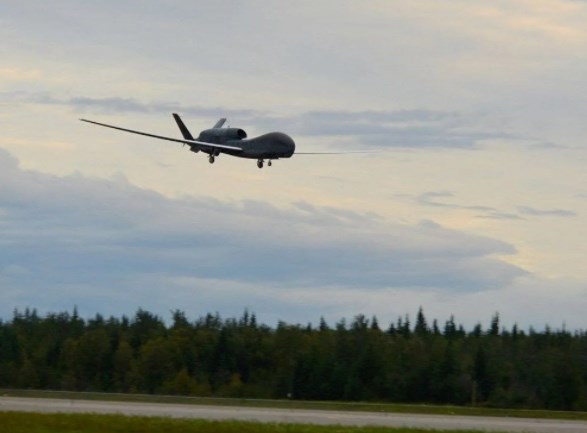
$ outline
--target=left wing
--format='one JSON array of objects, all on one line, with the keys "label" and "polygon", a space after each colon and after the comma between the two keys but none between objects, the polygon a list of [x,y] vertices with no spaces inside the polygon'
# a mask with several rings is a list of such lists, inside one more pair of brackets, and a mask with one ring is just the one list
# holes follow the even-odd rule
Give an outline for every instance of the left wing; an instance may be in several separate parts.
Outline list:
[{"label": "left wing", "polygon": [[119,130],[136,134],[160,139],[170,141],[192,145],[197,145],[203,147],[223,149],[240,151],[244,150],[241,147],[226,145],[203,142],[195,140],[183,139],[179,139],[163,136],[148,133],[124,128],[102,123],[89,120],[85,119],[78,119],[84,122],[91,123],[97,125]]}]

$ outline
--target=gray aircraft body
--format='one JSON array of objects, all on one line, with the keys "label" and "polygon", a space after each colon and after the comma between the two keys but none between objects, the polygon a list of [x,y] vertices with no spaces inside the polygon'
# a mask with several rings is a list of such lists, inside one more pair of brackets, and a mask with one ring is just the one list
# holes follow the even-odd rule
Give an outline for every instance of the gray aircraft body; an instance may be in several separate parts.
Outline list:
[{"label": "gray aircraft body", "polygon": [[85,119],[79,119],[82,121],[114,129],[164,140],[187,144],[192,152],[202,152],[208,155],[209,162],[214,164],[216,157],[222,153],[243,158],[256,159],[258,168],[263,168],[265,161],[271,166],[271,161],[282,158],[289,158],[295,153],[295,144],[292,138],[282,132],[272,132],[248,139],[245,130],[238,128],[222,128],[227,119],[221,118],[212,128],[201,131],[198,137],[194,138],[177,113],[172,114],[183,136],[183,139],[162,136],[106,124]]}]

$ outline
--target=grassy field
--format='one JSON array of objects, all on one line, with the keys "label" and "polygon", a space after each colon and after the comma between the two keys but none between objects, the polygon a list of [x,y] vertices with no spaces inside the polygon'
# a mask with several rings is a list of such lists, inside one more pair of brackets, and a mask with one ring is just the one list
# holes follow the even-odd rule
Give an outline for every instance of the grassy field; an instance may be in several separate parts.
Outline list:
[{"label": "grassy field", "polygon": [[404,404],[356,402],[330,402],[308,401],[220,398],[169,396],[138,394],[97,393],[85,392],[22,390],[0,390],[0,396],[75,399],[111,401],[120,401],[185,404],[257,407],[296,409],[331,410],[405,413],[447,415],[486,416],[507,417],[554,419],[581,420],[587,420],[587,412],[575,412],[517,409],[504,409],[477,407]]},{"label": "grassy field", "polygon": [[[13,412],[0,412],[0,421],[1,431],[7,433],[162,433],[266,433],[421,433],[440,432],[436,430],[430,430],[394,428],[323,426],[292,424],[267,424],[248,422],[190,420],[150,417],[130,417],[119,415],[54,414],[44,414]],[[444,431],[444,433],[467,433],[467,431],[452,431]],[[480,433],[472,431],[468,433]]]}]

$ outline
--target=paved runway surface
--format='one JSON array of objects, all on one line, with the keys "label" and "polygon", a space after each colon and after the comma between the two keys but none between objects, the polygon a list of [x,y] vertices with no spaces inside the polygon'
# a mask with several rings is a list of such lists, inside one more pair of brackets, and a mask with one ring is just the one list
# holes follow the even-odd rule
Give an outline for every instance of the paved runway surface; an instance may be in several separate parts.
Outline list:
[{"label": "paved runway surface", "polygon": [[4,397],[0,397],[0,411],[20,411],[46,413],[87,413],[118,414],[144,416],[158,416],[182,418],[195,418],[213,420],[235,420],[265,422],[325,424],[335,424],[361,426],[370,425],[378,426],[465,430],[475,430],[510,432],[587,433],[587,421],[542,420],[538,419],[456,416],[334,411],[266,408],[253,408],[180,404],[115,402],[80,400]]}]

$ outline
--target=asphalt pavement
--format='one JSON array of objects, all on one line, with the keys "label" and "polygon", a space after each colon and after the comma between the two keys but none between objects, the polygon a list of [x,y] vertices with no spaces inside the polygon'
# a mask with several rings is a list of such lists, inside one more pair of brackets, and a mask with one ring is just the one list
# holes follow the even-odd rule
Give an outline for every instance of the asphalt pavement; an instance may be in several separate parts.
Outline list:
[{"label": "asphalt pavement", "polygon": [[371,412],[265,408],[179,404],[99,401],[40,398],[0,397],[0,411],[17,411],[47,413],[82,413],[115,414],[215,420],[234,420],[279,423],[296,423],[329,425],[407,427],[446,430],[476,430],[492,432],[571,433],[587,433],[587,421],[575,421],[543,419],[436,415],[381,413]]}]

